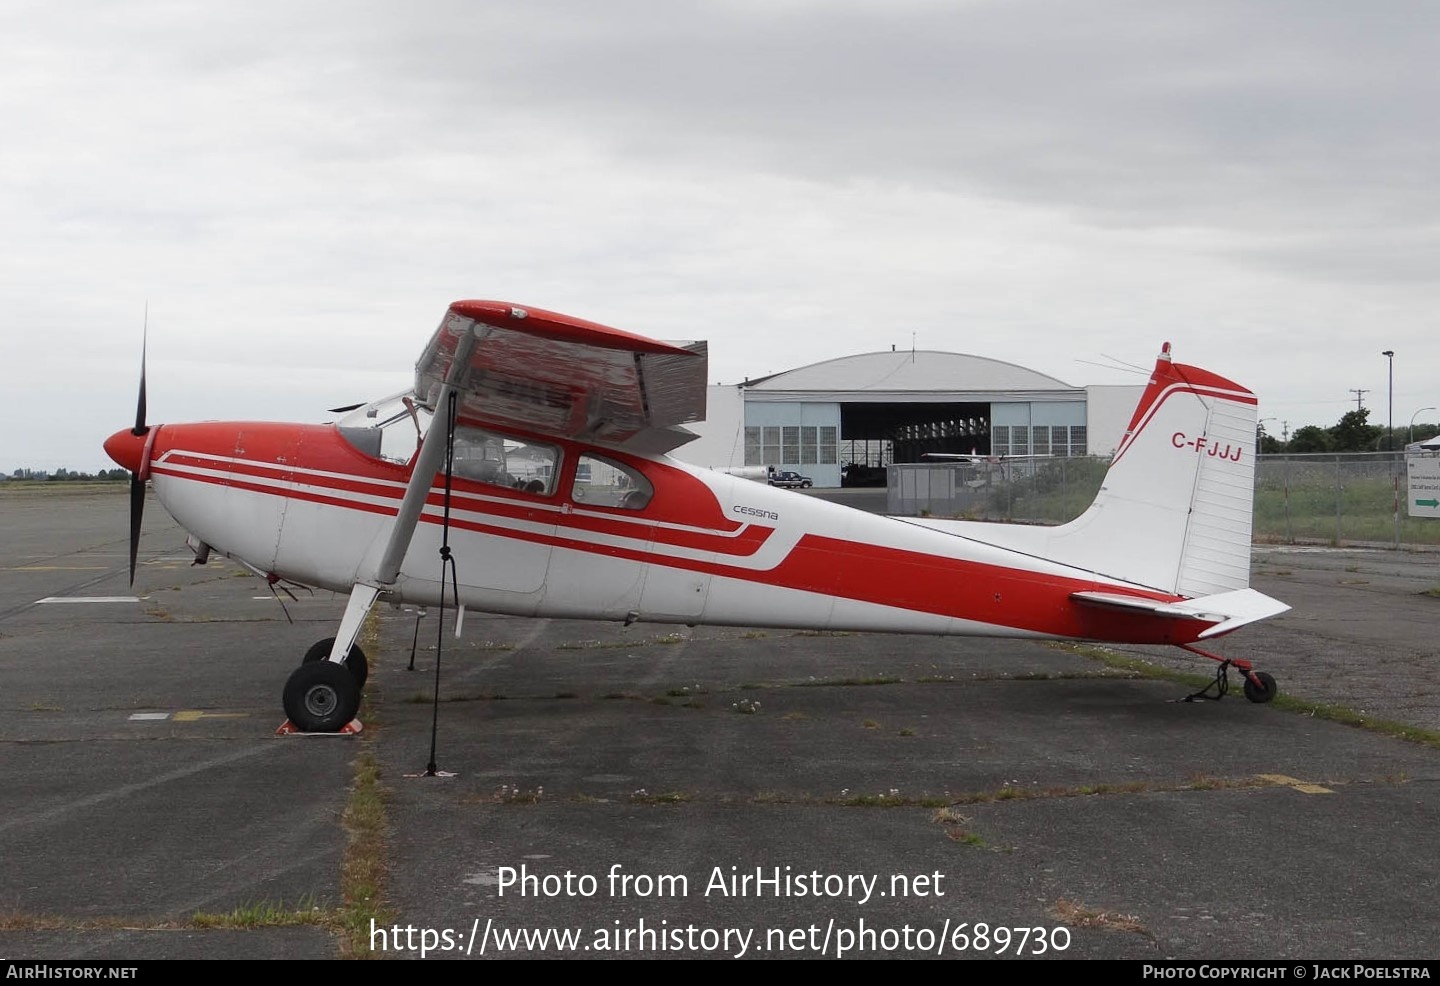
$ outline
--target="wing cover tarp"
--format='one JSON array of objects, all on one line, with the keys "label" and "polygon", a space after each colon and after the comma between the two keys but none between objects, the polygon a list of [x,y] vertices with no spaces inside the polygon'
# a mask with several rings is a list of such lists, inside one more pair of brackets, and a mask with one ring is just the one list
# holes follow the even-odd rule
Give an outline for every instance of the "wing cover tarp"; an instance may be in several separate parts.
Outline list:
[{"label": "wing cover tarp", "polygon": [[493,301],[465,301],[453,303],[416,365],[415,394],[430,410],[451,371],[458,341],[469,331],[477,338],[467,366],[458,368],[455,381],[462,394],[461,418],[475,423],[650,452],[665,452],[695,437],[679,426],[704,419],[708,359],[705,342],[665,343],[548,311]]}]

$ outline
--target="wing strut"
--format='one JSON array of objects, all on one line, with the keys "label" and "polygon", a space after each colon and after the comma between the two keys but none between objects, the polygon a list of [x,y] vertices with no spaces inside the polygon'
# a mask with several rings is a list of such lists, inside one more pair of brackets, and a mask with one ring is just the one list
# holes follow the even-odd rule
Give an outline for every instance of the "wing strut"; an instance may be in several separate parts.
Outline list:
[{"label": "wing strut", "polygon": [[[439,471],[447,453],[448,429],[431,427],[427,432],[419,453],[389,541],[377,569],[375,580],[380,587],[394,584],[430,490],[435,474]],[[469,368],[470,355],[475,343],[473,326],[457,339],[457,348],[444,384],[434,405],[437,409],[458,393],[460,380]]]},{"label": "wing strut", "polygon": [[[435,476],[447,451],[448,429],[432,427],[427,433],[418,455],[390,537],[373,579],[354,583],[329,660],[341,662],[354,643],[364,619],[380,594],[394,584],[418,523]],[[476,340],[472,328],[458,338],[456,354],[440,394],[440,401],[449,400],[458,390],[458,383],[469,364],[469,356]]]}]

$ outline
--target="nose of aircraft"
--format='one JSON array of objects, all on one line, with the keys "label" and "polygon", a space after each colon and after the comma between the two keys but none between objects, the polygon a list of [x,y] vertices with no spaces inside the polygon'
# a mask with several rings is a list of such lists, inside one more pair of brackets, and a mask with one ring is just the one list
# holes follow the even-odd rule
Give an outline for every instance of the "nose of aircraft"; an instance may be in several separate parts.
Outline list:
[{"label": "nose of aircraft", "polygon": [[145,435],[135,435],[131,429],[125,429],[115,433],[106,440],[103,447],[112,460],[122,467],[133,473],[138,473],[146,439]]}]

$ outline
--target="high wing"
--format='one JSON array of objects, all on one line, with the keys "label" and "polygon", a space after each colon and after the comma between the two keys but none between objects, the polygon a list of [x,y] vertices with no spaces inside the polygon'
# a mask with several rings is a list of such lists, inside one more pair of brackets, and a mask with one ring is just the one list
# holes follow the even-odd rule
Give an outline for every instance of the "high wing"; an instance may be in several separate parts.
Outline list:
[{"label": "high wing", "polygon": [[[472,300],[453,303],[416,364],[415,393],[418,400],[439,416],[455,395],[458,421],[592,442],[639,452],[662,453],[696,437],[679,425],[704,418],[708,359],[706,342],[669,344],[552,312],[495,301]],[[340,660],[353,645],[362,623],[378,596],[395,582],[445,453],[447,428],[436,425],[427,430],[384,549],[372,577],[354,583],[329,659]]]},{"label": "high wing", "polygon": [[[553,312],[498,301],[472,300],[453,303],[416,364],[415,394],[428,409],[439,412],[440,393],[447,382],[455,387],[462,421],[591,442],[647,453],[664,453],[696,437],[680,425],[704,419],[708,360],[706,342],[665,343]],[[463,365],[455,366],[457,350],[462,354]]]}]

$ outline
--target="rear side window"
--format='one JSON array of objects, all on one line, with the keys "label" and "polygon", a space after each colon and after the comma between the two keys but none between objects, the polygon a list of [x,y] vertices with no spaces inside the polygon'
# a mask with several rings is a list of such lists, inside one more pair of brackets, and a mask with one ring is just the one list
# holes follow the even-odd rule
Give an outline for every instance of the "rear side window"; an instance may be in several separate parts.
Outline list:
[{"label": "rear side window", "polygon": [[610,458],[590,453],[581,456],[577,464],[575,480],[572,489],[572,498],[577,504],[628,510],[643,510],[653,497],[653,484],[638,470]]}]

